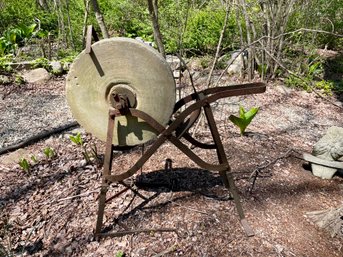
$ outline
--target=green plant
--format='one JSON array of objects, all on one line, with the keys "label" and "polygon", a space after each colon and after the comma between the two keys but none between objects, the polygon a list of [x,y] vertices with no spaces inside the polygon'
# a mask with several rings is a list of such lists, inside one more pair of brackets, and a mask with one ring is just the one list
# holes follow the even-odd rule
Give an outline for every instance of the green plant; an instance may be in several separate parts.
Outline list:
[{"label": "green plant", "polygon": [[82,152],[82,154],[87,163],[90,163],[93,157],[99,164],[100,162],[100,158],[98,153],[97,148],[95,144],[92,145],[94,146],[90,146],[90,150],[87,149],[88,144],[85,144],[81,136],[81,134],[79,131],[75,136],[71,135],[70,137],[69,135],[70,140],[81,148]]},{"label": "green plant", "polygon": [[49,147],[46,147],[43,151],[43,152],[47,159],[51,159],[56,156],[56,154],[53,148]]},{"label": "green plant", "polygon": [[[12,67],[8,64],[13,61],[13,55],[11,54],[5,55],[1,57],[1,53],[0,54],[0,70],[3,70],[7,72],[11,72],[13,70]],[[0,47],[1,48],[1,45]],[[0,50],[1,51],[1,49]]]},{"label": "green plant", "polygon": [[82,150],[82,154],[87,163],[90,163],[91,159],[91,158],[88,152],[81,136],[81,133],[79,132],[78,131],[77,135],[73,136],[72,135],[69,137],[72,142],[79,146]]},{"label": "green plant", "polygon": [[19,163],[18,163],[20,167],[21,167],[23,171],[28,172],[30,171],[30,168],[31,166],[29,162],[26,158],[20,158]]},{"label": "green plant", "polygon": [[125,253],[121,251],[118,251],[115,256],[116,257],[125,257]]},{"label": "green plant", "polygon": [[330,81],[323,80],[316,82],[314,85],[315,88],[317,89],[321,89],[325,95],[332,95],[333,90],[335,89],[335,86],[334,82]]},{"label": "green plant", "polygon": [[31,159],[35,164],[36,162],[37,164],[38,160],[34,154],[33,156],[32,154]]},{"label": "green plant", "polygon": [[16,84],[23,85],[21,84],[25,84],[25,80],[24,79],[21,75],[17,74],[15,76],[15,80],[14,80]]},{"label": "green plant", "polygon": [[71,141],[77,145],[83,146],[83,141],[81,135],[81,134],[79,131],[75,136],[71,135],[69,137]]},{"label": "green plant", "polygon": [[48,59],[44,58],[39,58],[35,60],[32,65],[33,68],[45,68],[47,70],[51,70],[51,66]]},{"label": "green plant", "polygon": [[27,26],[23,24],[21,24],[17,26],[18,27],[8,29],[4,32],[2,37],[0,37],[0,56],[10,53],[16,54],[17,47],[21,47],[25,45],[31,38],[37,25],[36,24],[32,24]]},{"label": "green plant", "polygon": [[241,136],[242,135],[244,135],[245,130],[257,113],[259,109],[258,107],[254,107],[247,111],[244,110],[243,106],[240,106],[239,109],[239,117],[232,115],[229,116],[229,120],[234,124],[239,127]]}]

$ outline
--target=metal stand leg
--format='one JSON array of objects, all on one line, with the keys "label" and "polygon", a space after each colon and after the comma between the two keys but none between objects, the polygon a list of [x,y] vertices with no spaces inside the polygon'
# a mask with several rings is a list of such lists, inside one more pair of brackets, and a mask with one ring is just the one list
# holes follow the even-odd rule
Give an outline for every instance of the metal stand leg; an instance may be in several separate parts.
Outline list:
[{"label": "metal stand leg", "polygon": [[102,183],[99,197],[99,201],[98,214],[95,232],[95,236],[98,241],[99,237],[99,236],[101,232],[103,221],[104,212],[106,200],[106,194],[108,190],[108,183],[104,176],[106,176],[111,174],[112,161],[113,157],[113,147],[112,143],[114,126],[115,117],[111,117],[109,114],[108,127],[106,145],[106,150],[105,155],[103,172],[102,179]]},{"label": "metal stand leg", "polygon": [[[212,136],[216,145],[217,154],[218,158],[220,164],[227,164],[227,170],[221,171],[220,174],[222,178],[225,185],[231,193],[233,197],[238,214],[242,225],[247,235],[248,236],[252,236],[255,234],[246,220],[243,209],[241,204],[239,195],[237,191],[231,171],[230,165],[229,165],[221,139],[214,119],[213,113],[211,109],[209,104],[204,106],[205,114],[209,125]],[[201,98],[203,96],[200,96],[200,100]]]},{"label": "metal stand leg", "polygon": [[96,240],[100,239],[99,238],[99,235],[101,232],[103,221],[104,212],[106,199],[106,194],[108,190],[108,185],[105,183],[102,184],[99,197],[99,201],[98,214],[96,226],[95,233]]}]

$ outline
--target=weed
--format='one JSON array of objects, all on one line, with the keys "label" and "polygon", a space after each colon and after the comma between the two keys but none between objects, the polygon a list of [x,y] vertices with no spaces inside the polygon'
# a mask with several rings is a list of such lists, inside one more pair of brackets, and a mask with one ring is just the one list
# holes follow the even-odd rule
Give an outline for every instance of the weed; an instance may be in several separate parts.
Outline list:
[{"label": "weed", "polygon": [[91,160],[92,158],[99,162],[100,159],[97,150],[96,146],[94,143],[90,148],[90,152],[88,149],[87,151],[87,146],[82,139],[80,132],[79,132],[74,136],[69,136],[70,140],[77,145],[82,149],[82,154],[87,163],[91,163]]},{"label": "weed", "polygon": [[76,136],[69,136],[70,140],[77,145],[82,146],[83,146],[83,142],[80,132],[78,132]]},{"label": "weed", "polygon": [[32,154],[31,159],[34,163],[38,163],[38,158],[37,160],[36,156],[33,155]]},{"label": "weed", "polygon": [[47,159],[51,159],[56,156],[56,154],[53,148],[49,147],[46,147],[43,151],[43,152]]},{"label": "weed", "polygon": [[31,166],[29,162],[26,158],[22,158],[18,161],[20,162],[18,163],[20,167],[21,167],[23,171],[28,172],[30,171]]},{"label": "weed", "polygon": [[125,257],[125,253],[121,251],[118,251],[115,256],[116,257]]},{"label": "weed", "polygon": [[244,135],[245,130],[257,113],[259,109],[258,107],[254,107],[247,111],[244,110],[243,106],[240,106],[239,111],[239,117],[232,115],[230,115],[229,120],[239,127],[241,136],[242,135]]},{"label": "weed", "polygon": [[44,68],[49,71],[51,70],[51,66],[48,59],[44,58],[39,58],[35,60],[32,65],[33,68]]},{"label": "weed", "polygon": [[25,84],[25,80],[24,79],[21,75],[17,74],[15,76],[15,80],[14,80],[16,84],[21,85]]}]

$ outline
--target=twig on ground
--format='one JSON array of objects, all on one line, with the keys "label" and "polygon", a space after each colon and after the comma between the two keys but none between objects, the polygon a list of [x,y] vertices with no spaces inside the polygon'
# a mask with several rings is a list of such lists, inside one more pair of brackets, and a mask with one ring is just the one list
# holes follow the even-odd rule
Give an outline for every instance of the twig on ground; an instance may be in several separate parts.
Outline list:
[{"label": "twig on ground", "polygon": [[127,235],[142,233],[146,233],[163,232],[173,232],[177,233],[177,230],[174,228],[160,228],[156,229],[142,229],[132,230],[120,231],[104,233],[101,234],[101,237],[121,237]]},{"label": "twig on ground", "polygon": [[177,248],[177,244],[174,244],[174,245],[159,253],[153,256],[154,257],[160,257],[172,252],[174,252]]},{"label": "twig on ground", "polygon": [[194,208],[182,206],[182,205],[172,201],[170,201],[172,205],[173,204],[176,205],[184,209],[188,210],[202,214],[210,216],[210,214],[208,213]]},{"label": "twig on ground", "polygon": [[58,199],[57,202],[65,201],[68,200],[80,197],[88,196],[89,194],[96,193],[99,191],[97,190],[92,190],[94,191],[89,191],[84,193],[72,196],[64,198]]},{"label": "twig on ground", "polygon": [[250,193],[251,193],[254,187],[255,183],[260,171],[274,164],[278,161],[282,159],[287,158],[291,155],[291,153],[295,151],[294,149],[289,149],[286,153],[274,159],[275,160],[270,161],[265,164],[259,166],[250,174],[249,179],[253,178],[252,184],[248,191]]}]

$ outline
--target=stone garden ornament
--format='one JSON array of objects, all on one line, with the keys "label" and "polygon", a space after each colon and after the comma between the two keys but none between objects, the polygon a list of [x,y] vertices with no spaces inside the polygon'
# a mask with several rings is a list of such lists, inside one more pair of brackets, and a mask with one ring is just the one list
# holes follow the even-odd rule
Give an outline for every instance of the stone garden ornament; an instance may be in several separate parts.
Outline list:
[{"label": "stone garden ornament", "polygon": [[331,179],[337,171],[339,169],[343,169],[343,128],[334,126],[329,128],[324,136],[315,144],[313,148],[312,155],[304,153],[304,159],[310,162],[313,174],[314,175],[323,179]]}]

